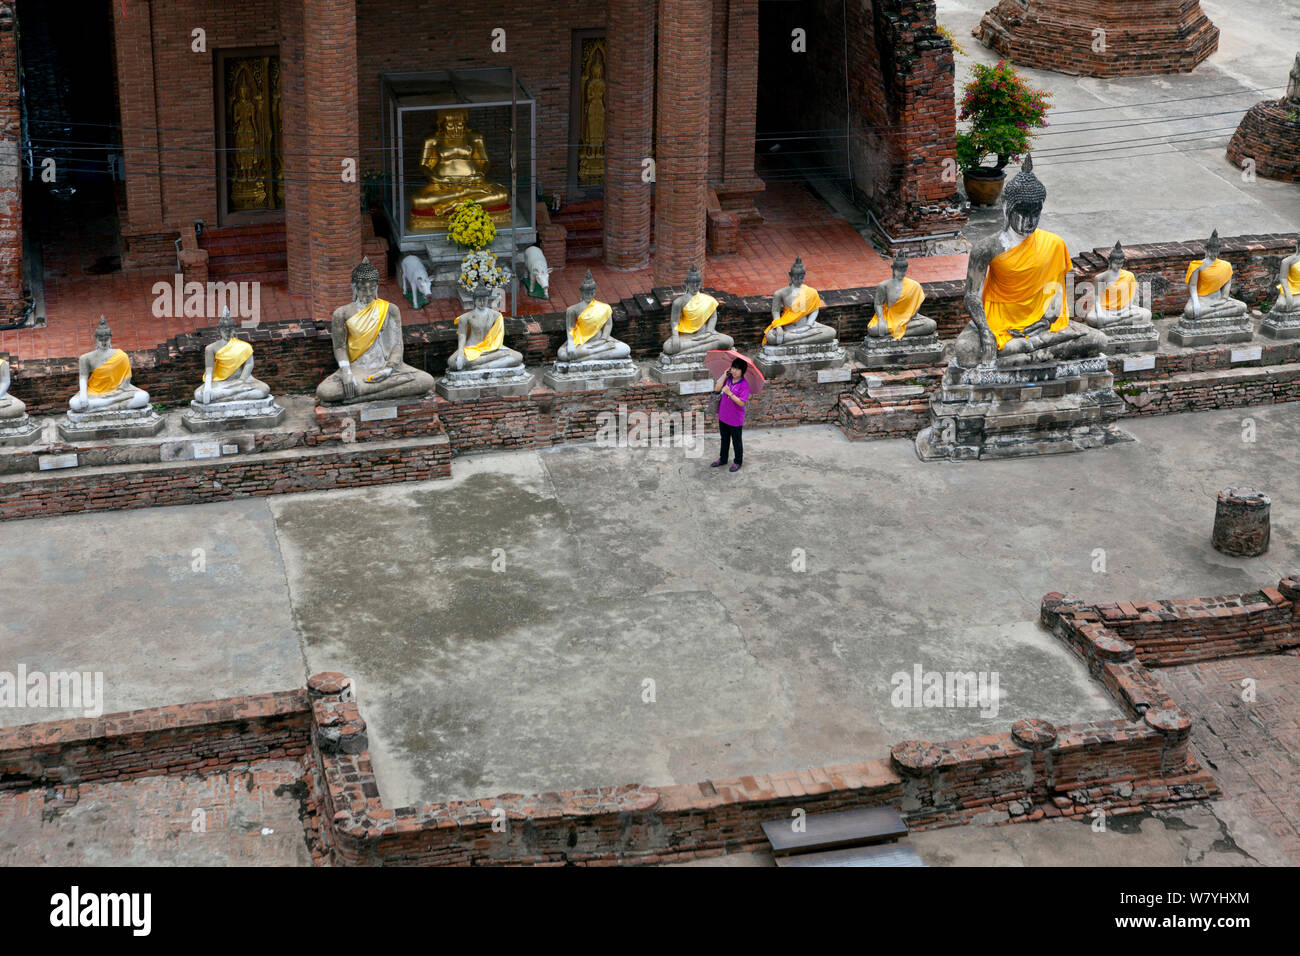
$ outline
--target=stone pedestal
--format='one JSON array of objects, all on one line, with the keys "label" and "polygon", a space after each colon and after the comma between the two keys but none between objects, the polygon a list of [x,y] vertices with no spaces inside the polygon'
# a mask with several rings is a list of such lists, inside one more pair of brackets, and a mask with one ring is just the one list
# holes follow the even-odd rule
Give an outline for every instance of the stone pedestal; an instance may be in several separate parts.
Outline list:
[{"label": "stone pedestal", "polygon": [[921,460],[966,460],[1017,457],[1077,451],[1133,439],[1114,423],[1123,413],[1125,405],[1113,389],[1113,380],[1104,355],[1090,358],[1004,368],[991,364],[964,369],[952,363],[946,370],[941,384],[930,397],[930,424],[916,437],[916,450]]},{"label": "stone pedestal", "polygon": [[785,373],[838,367],[848,358],[845,351],[839,344],[837,339],[827,343],[804,345],[763,345],[754,361],[760,372],[767,378],[775,378]]},{"label": "stone pedestal", "polygon": [[534,386],[534,378],[523,366],[507,368],[461,371],[448,371],[436,384],[436,393],[451,401],[458,401],[497,397],[527,396]]},{"label": "stone pedestal", "polygon": [[866,368],[893,368],[935,365],[942,361],[943,347],[936,332],[926,336],[905,336],[897,340],[890,336],[867,336],[858,347],[855,354],[857,361]]},{"label": "stone pedestal", "polygon": [[1232,344],[1252,341],[1254,335],[1254,328],[1249,314],[1232,317],[1204,319],[1193,319],[1183,314],[1168,332],[1168,341],[1173,345],[1188,346]]},{"label": "stone pedestal", "polygon": [[10,447],[27,445],[37,440],[42,432],[41,426],[28,415],[24,414],[16,418],[0,419],[0,447]]},{"label": "stone pedestal", "polygon": [[66,441],[84,441],[111,438],[124,438],[147,437],[157,434],[164,427],[164,420],[151,406],[139,409],[109,410],[81,413],[69,410],[58,426],[59,435]]},{"label": "stone pedestal", "polygon": [[633,384],[640,378],[640,371],[635,362],[628,358],[612,360],[586,360],[575,362],[556,362],[543,372],[543,385],[557,392],[588,391],[621,387]]},{"label": "stone pedestal", "polygon": [[659,382],[668,384],[703,379],[709,379],[713,377],[703,362],[707,351],[699,351],[681,355],[671,356],[661,353],[657,362],[649,367],[648,372],[651,378]]},{"label": "stone pedestal", "polygon": [[1300,312],[1293,312],[1287,313],[1271,311],[1264,316],[1259,328],[1259,334],[1266,337],[1283,340],[1300,338]]},{"label": "stone pedestal", "polygon": [[1148,320],[1144,322],[1134,320],[1116,323],[1100,329],[1107,339],[1106,354],[1132,354],[1158,351],[1159,333],[1154,324]]},{"label": "stone pedestal", "polygon": [[209,432],[248,427],[272,427],[282,423],[286,414],[285,409],[275,402],[274,397],[269,396],[265,399],[219,402],[204,404],[192,400],[190,407],[182,416],[182,424],[188,430],[194,432]]},{"label": "stone pedestal", "polygon": [[1250,488],[1240,487],[1224,489],[1218,495],[1212,541],[1217,550],[1230,555],[1248,557],[1261,555],[1268,551],[1270,536],[1270,497]]}]

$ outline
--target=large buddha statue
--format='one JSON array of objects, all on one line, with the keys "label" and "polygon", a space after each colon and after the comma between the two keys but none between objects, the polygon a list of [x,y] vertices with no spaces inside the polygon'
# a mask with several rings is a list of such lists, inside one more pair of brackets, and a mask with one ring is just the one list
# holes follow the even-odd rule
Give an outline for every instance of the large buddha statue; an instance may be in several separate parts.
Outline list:
[{"label": "large buddha statue", "polygon": [[227,307],[218,323],[218,338],[205,348],[203,383],[194,391],[194,401],[202,405],[239,401],[254,401],[269,398],[270,390],[266,384],[252,377],[254,362],[252,346],[248,342],[234,337],[235,323]]},{"label": "large buddha statue", "polygon": [[379,277],[377,269],[366,259],[353,270],[351,284],[354,301],[335,310],[331,322],[331,336],[334,354],[339,368],[317,387],[317,397],[322,403],[331,404],[382,400],[423,396],[435,386],[431,375],[403,363],[403,340],[400,311],[397,306],[378,297]]},{"label": "large buddha statue", "polygon": [[1138,303],[1138,287],[1135,275],[1124,268],[1126,258],[1121,244],[1118,240],[1108,256],[1108,268],[1095,277],[1095,299],[1092,307],[1085,316],[1085,322],[1096,328],[1103,329],[1120,324],[1149,323],[1153,317],[1151,311]]},{"label": "large buddha statue", "polygon": [[1188,293],[1188,301],[1184,309],[1184,317],[1195,320],[1200,319],[1229,318],[1245,315],[1249,310],[1246,303],[1231,297],[1233,269],[1230,263],[1219,258],[1222,246],[1216,228],[1205,245],[1205,258],[1189,263],[1185,277]]},{"label": "large buddha statue", "polygon": [[557,359],[561,362],[578,362],[586,360],[614,360],[627,358],[630,354],[630,346],[612,337],[613,311],[610,305],[595,299],[596,284],[589,268],[579,289],[580,301],[567,309],[565,314],[566,342],[557,349]]},{"label": "large buddha statue", "polygon": [[1002,367],[1099,355],[1106,341],[1102,333],[1086,325],[1070,321],[1065,293],[1066,275],[1073,267],[1063,238],[1037,228],[1048,191],[1032,171],[1032,158],[1027,156],[1022,170],[1004,190],[1002,231],[977,245],[969,257],[965,302],[973,321],[960,333],[955,345],[955,362],[964,367],[993,362]]},{"label": "large buddha statue", "polygon": [[497,224],[508,224],[511,220],[509,189],[487,178],[490,166],[483,135],[467,127],[468,113],[464,108],[440,111],[436,131],[425,140],[420,166],[427,176],[428,184],[412,194],[407,232],[426,232],[446,229],[449,218],[456,205],[469,201],[479,202]]},{"label": "large buddha statue", "polygon": [[15,397],[9,394],[11,379],[10,365],[7,360],[0,358],[0,424],[10,420],[25,417],[25,404]]},{"label": "large buddha statue", "polygon": [[504,345],[504,321],[502,313],[488,306],[493,291],[480,282],[473,290],[474,309],[455,318],[458,337],[458,347],[446,364],[449,372],[476,371],[494,369],[523,368],[524,362],[522,354]]},{"label": "large buddha statue", "polygon": [[817,290],[803,284],[806,273],[801,256],[797,256],[789,273],[789,284],[774,293],[771,307],[772,321],[764,332],[764,345],[807,345],[835,342],[836,330],[817,322],[821,301]]},{"label": "large buddha statue", "polygon": [[94,333],[96,349],[80,356],[78,366],[79,391],[69,400],[69,409],[76,413],[145,409],[150,407],[148,393],[132,385],[130,360],[124,351],[112,347],[111,329],[102,315]]},{"label": "large buddha statue", "polygon": [[735,345],[732,338],[716,330],[718,300],[701,292],[702,276],[697,266],[692,264],[685,280],[686,292],[673,300],[670,316],[671,335],[662,348],[664,355],[672,357],[699,354],[716,349],[723,350],[730,349]]},{"label": "large buddha statue", "polygon": [[874,314],[868,325],[867,337],[881,337],[888,336],[895,340],[911,337],[931,336],[937,332],[937,323],[918,312],[925,298],[922,285],[906,276],[909,266],[908,258],[900,252],[892,263],[891,278],[877,285],[874,294]]}]

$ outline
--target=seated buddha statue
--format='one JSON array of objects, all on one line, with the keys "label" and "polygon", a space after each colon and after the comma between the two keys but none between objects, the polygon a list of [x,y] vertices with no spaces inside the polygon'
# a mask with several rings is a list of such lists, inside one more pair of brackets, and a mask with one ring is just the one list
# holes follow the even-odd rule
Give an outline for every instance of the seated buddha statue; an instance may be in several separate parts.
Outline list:
[{"label": "seated buddha statue", "polygon": [[828,343],[836,341],[836,330],[815,321],[822,305],[818,292],[811,287],[803,284],[806,271],[800,256],[797,256],[789,273],[790,284],[774,293],[772,303],[772,321],[765,330],[764,343],[768,345],[798,345]]},{"label": "seated buddha statue", "polygon": [[148,393],[132,385],[130,360],[124,350],[111,348],[111,330],[102,315],[94,333],[97,348],[79,357],[78,368],[79,390],[69,401],[70,410],[77,413],[146,408],[150,405]]},{"label": "seated buddha statue", "polygon": [[734,348],[734,339],[716,330],[718,300],[701,292],[702,276],[696,265],[692,264],[685,280],[686,292],[673,300],[670,314],[671,336],[661,349],[666,356],[673,356],[699,353],[711,350],[724,350]]},{"label": "seated buddha statue", "polygon": [[0,358],[0,421],[20,418],[25,415],[25,404],[8,393],[11,383],[11,375],[9,361]]},{"label": "seated buddha statue", "polygon": [[627,358],[630,354],[630,346],[612,337],[613,311],[611,305],[595,300],[596,284],[589,268],[580,287],[580,301],[567,309],[565,314],[566,342],[557,349],[557,359],[562,362],[574,362],[589,359],[612,360]]},{"label": "seated buddha statue", "polygon": [[1216,228],[1205,245],[1205,259],[1189,262],[1185,278],[1189,298],[1183,314],[1187,319],[1209,319],[1242,316],[1249,311],[1247,303],[1230,297],[1233,272],[1232,264],[1218,258],[1222,245]]},{"label": "seated buddha statue", "polygon": [[426,174],[429,183],[412,195],[407,227],[408,232],[435,231],[447,228],[448,219],[456,205],[469,201],[479,202],[497,224],[508,224],[511,220],[509,189],[487,178],[490,165],[482,134],[467,127],[468,113],[464,108],[440,111],[436,131],[425,140],[420,166]]},{"label": "seated buddha statue", "polygon": [[331,322],[331,338],[338,369],[317,387],[317,400],[327,404],[347,403],[423,396],[435,386],[431,375],[403,363],[403,340],[400,312],[396,305],[378,297],[379,277],[377,269],[366,258],[352,271],[351,284],[354,301],[335,310]]},{"label": "seated buddha statue", "polygon": [[1070,321],[1065,293],[1066,275],[1073,267],[1063,238],[1037,227],[1048,191],[1032,172],[1032,158],[1027,156],[1022,171],[1004,188],[1002,232],[978,244],[970,253],[964,301],[973,319],[955,341],[955,362],[963,367],[992,362],[1001,365],[1017,365],[1099,355],[1106,342],[1104,334],[1084,324]]},{"label": "seated buddha statue", "polygon": [[474,309],[455,318],[459,345],[446,364],[449,372],[523,367],[524,359],[521,353],[504,346],[504,320],[501,312],[488,307],[493,291],[480,282],[473,290]]},{"label": "seated buddha statue", "polygon": [[248,342],[234,337],[235,325],[230,310],[226,307],[218,323],[218,338],[205,348],[203,384],[194,391],[194,401],[203,405],[236,401],[254,401],[269,398],[270,390],[266,384],[252,377],[254,363],[252,346]]},{"label": "seated buddha statue", "polygon": [[1121,244],[1118,240],[1108,256],[1108,268],[1095,277],[1095,299],[1092,307],[1085,316],[1085,321],[1094,328],[1102,329],[1119,324],[1151,323],[1152,312],[1138,304],[1138,288],[1136,278],[1133,273],[1125,269],[1125,255]]},{"label": "seated buddha statue", "polygon": [[[1278,297],[1270,314],[1300,315],[1300,239],[1297,239],[1294,253],[1281,261],[1278,277]],[[1300,55],[1296,59],[1300,65]]]},{"label": "seated buddha statue", "polygon": [[874,316],[869,322],[867,331],[868,337],[881,337],[888,335],[897,340],[902,338],[934,335],[937,329],[937,322],[919,313],[919,309],[925,298],[922,286],[916,281],[906,277],[910,261],[900,252],[893,262],[891,279],[877,285],[874,294]]}]

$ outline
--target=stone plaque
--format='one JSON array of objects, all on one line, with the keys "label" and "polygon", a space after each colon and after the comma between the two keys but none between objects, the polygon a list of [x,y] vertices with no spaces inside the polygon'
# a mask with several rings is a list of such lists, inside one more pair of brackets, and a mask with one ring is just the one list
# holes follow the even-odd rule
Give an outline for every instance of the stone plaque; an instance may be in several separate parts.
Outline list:
[{"label": "stone plaque", "polygon": [[698,380],[684,381],[679,383],[679,394],[698,394],[712,391],[714,382],[710,379],[696,379]]},{"label": "stone plaque", "polygon": [[1132,371],[1154,369],[1156,364],[1156,359],[1155,355],[1141,355],[1143,356],[1124,357],[1122,368],[1125,372]]},{"label": "stone plaque", "polygon": [[847,368],[841,368],[839,369],[817,369],[817,380],[819,383],[840,382],[846,382],[851,380],[851,369]]},{"label": "stone plaque", "polygon": [[584,382],[584,390],[590,391],[597,390],[603,390],[606,386],[604,379],[591,379]]},{"label": "stone plaque", "polygon": [[203,441],[201,442],[195,442],[193,446],[193,458],[198,459],[217,458],[222,454],[220,441]]},{"label": "stone plaque", "polygon": [[1231,363],[1254,361],[1260,360],[1262,356],[1262,347],[1258,346],[1242,348],[1231,350],[1230,359]]},{"label": "stone plaque", "polygon": [[223,444],[221,447],[221,454],[228,455],[238,454],[240,450],[238,444]]},{"label": "stone plaque", "polygon": [[49,455],[39,456],[38,461],[39,470],[50,470],[77,467],[79,463],[78,454],[53,455]]},{"label": "stone plaque", "polygon": [[384,420],[397,418],[397,407],[395,405],[360,409],[360,420],[364,422]]}]

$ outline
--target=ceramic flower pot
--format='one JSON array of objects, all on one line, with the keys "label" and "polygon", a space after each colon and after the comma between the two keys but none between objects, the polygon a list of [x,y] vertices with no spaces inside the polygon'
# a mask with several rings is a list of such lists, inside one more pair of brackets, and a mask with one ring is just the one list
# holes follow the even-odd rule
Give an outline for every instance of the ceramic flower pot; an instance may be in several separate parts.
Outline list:
[{"label": "ceramic flower pot", "polygon": [[963,184],[967,195],[973,205],[980,206],[991,206],[997,203],[1001,194],[1006,176],[1005,170],[982,167],[976,167],[963,171]]}]

